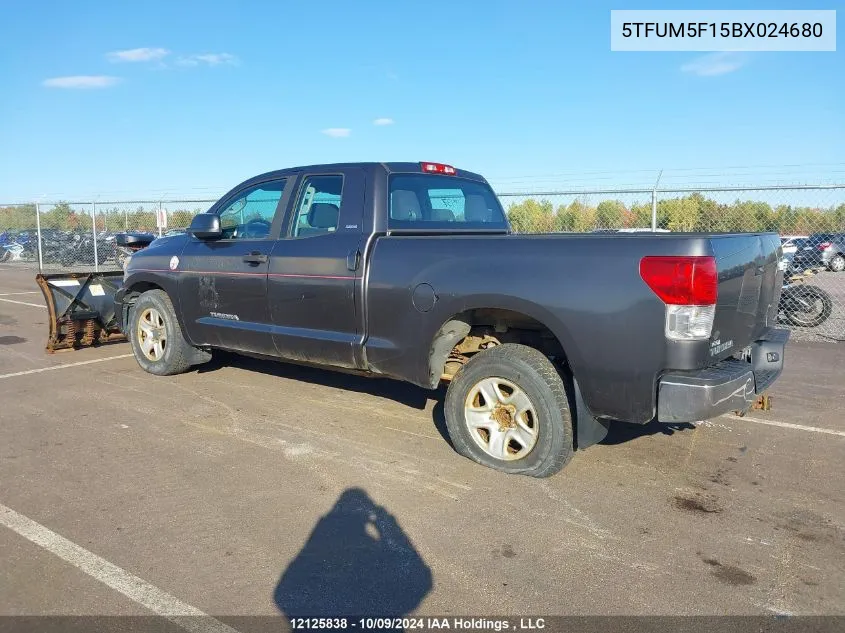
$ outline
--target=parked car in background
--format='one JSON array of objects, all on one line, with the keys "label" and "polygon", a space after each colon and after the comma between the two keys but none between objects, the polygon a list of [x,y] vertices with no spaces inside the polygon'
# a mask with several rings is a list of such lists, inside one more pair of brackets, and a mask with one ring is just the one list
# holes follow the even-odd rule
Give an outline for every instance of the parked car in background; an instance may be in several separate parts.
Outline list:
[{"label": "parked car in background", "polygon": [[[784,247],[782,246],[783,252],[781,260],[781,269],[785,271],[791,267],[793,258],[794,258],[796,252],[804,247],[807,243],[807,237],[799,238],[789,238],[788,241],[790,244],[789,248]],[[784,243],[784,238],[782,238],[782,244]]]},{"label": "parked car in background", "polygon": [[801,248],[795,252],[791,263],[793,268],[798,270],[819,267],[823,267],[835,272],[842,272],[845,268],[845,233],[814,233],[809,236]]},{"label": "parked car in background", "polygon": [[803,245],[808,236],[804,235],[791,235],[787,236],[781,236],[781,244],[784,255],[790,254],[794,254],[800,245]]}]

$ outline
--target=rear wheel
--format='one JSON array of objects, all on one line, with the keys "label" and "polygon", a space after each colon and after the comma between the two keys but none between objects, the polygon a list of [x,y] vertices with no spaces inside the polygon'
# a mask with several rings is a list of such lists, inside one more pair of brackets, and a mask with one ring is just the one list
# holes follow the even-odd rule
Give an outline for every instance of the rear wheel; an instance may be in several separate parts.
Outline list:
[{"label": "rear wheel", "polygon": [[829,264],[830,270],[834,272],[842,272],[845,268],[845,257],[840,254],[836,254],[831,260]]},{"label": "rear wheel", "polygon": [[546,477],[560,471],[573,456],[573,429],[564,383],[553,364],[539,351],[523,345],[505,344],[489,348],[478,353],[465,365],[450,383],[445,400],[445,418],[450,437],[457,452],[481,464],[507,473]]},{"label": "rear wheel", "polygon": [[134,355],[139,365],[147,372],[156,375],[172,375],[185,372],[193,365],[200,364],[210,359],[210,353],[191,346],[184,338],[168,295],[163,290],[150,290],[139,297],[132,308],[130,315],[128,331]]}]

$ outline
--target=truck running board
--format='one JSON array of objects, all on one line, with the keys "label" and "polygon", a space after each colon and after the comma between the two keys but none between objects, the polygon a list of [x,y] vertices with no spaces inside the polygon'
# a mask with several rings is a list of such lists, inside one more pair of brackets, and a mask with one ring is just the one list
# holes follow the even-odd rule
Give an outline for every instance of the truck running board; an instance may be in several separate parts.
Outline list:
[{"label": "truck running board", "polygon": [[46,349],[49,353],[65,349],[76,349],[125,338],[118,328],[114,307],[114,295],[123,283],[123,272],[93,272],[36,274],[36,281],[43,294],[48,309],[49,333]]}]

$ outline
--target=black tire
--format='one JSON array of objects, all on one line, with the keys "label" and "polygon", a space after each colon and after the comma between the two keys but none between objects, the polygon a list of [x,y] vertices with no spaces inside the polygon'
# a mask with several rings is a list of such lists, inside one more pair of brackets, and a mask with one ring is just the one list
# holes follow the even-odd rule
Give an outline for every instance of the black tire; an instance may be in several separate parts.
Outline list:
[{"label": "black tire", "polygon": [[[479,352],[462,368],[449,384],[444,409],[447,428],[455,450],[460,454],[478,463],[503,472],[538,477],[547,477],[559,472],[573,456],[573,428],[565,386],[560,374],[546,356],[531,347],[514,344],[503,344]],[[536,442],[525,456],[511,459],[498,459],[482,448],[485,429],[470,429],[465,412],[467,401],[482,381],[488,378],[507,381],[518,387],[528,398],[537,417],[530,416],[536,432]],[[492,443],[491,431],[486,431],[490,447]],[[510,442],[506,442],[505,451],[510,451]],[[513,418],[506,419],[514,425]]]},{"label": "black tire", "polygon": [[[130,311],[128,335],[136,361],[146,372],[160,376],[173,375],[183,373],[194,365],[201,364],[211,359],[210,352],[193,347],[184,338],[169,296],[163,290],[150,290],[140,295]],[[142,347],[142,339],[140,322],[154,314],[161,316],[162,328],[165,337],[161,353],[154,353],[151,358]]]},{"label": "black tire", "polygon": [[[789,323],[796,326],[810,328],[818,327],[830,317],[833,307],[832,300],[829,294],[820,288],[808,285],[790,288],[781,299],[782,313]],[[813,306],[812,311],[807,311],[805,304]]]},{"label": "black tire", "polygon": [[834,272],[841,272],[845,270],[845,257],[841,254],[836,254],[831,260],[828,265],[829,269]]}]

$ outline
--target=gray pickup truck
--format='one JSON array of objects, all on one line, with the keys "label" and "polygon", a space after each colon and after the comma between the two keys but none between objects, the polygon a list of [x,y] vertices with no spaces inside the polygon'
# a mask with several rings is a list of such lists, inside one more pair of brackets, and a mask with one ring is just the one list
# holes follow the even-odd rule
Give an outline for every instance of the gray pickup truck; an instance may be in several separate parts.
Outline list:
[{"label": "gray pickup truck", "polygon": [[747,408],[781,374],[788,331],[774,328],[782,279],[779,236],[772,233],[738,234],[647,233],[514,235],[494,191],[482,176],[439,163],[359,163],[297,167],[263,174],[240,184],[194,220],[186,234],[160,238],[130,257],[114,301],[120,329],[128,336],[139,366],[155,375],[172,375],[209,360],[213,349],[401,380],[431,389],[448,382],[443,410],[454,449],[477,462],[506,472],[541,477],[560,471],[576,451],[604,439],[610,423],[692,422]]}]

